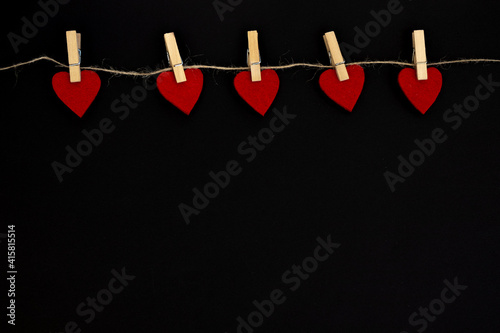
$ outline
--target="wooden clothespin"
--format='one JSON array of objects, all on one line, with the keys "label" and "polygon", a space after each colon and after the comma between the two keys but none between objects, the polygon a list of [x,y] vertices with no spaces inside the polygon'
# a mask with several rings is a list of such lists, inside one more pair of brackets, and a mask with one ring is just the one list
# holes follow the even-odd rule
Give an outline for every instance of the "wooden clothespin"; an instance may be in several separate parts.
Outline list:
[{"label": "wooden clothespin", "polygon": [[66,31],[67,46],[68,52],[68,62],[69,66],[70,82],[73,83],[81,82],[81,71],[80,67],[81,61],[81,34],[74,31]]},{"label": "wooden clothespin", "polygon": [[183,66],[183,62],[179,52],[174,33],[171,32],[164,35],[169,63],[173,70],[176,81],[178,83],[186,82],[187,81],[184,70]]},{"label": "wooden clothespin", "polygon": [[350,79],[345,65],[345,61],[342,55],[335,33],[333,31],[329,31],[323,36],[326,47],[328,52],[329,52],[330,62],[334,67],[339,81],[344,81]]},{"label": "wooden clothespin", "polygon": [[256,82],[261,81],[261,60],[259,48],[258,43],[258,32],[255,30],[251,31],[248,31],[248,41],[247,60],[247,64],[250,68],[252,82]]},{"label": "wooden clothespin", "polygon": [[412,32],[413,50],[413,61],[416,69],[417,75],[417,80],[427,80],[428,76],[427,75],[427,63],[425,43],[424,30],[416,30]]}]

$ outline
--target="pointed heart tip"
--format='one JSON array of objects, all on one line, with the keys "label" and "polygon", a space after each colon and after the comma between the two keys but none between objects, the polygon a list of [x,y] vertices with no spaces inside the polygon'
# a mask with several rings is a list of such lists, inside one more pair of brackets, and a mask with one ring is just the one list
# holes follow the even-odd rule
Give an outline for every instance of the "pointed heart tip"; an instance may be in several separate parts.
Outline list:
[{"label": "pointed heart tip", "polygon": [[202,91],[203,85],[203,74],[201,70],[197,69],[186,69],[185,72],[187,80],[181,83],[176,82],[173,72],[164,72],[159,75],[157,79],[157,87],[162,96],[174,106],[185,114],[189,116],[194,107],[198,101]]},{"label": "pointed heart tip", "polygon": [[365,77],[363,68],[358,65],[349,65],[346,67],[349,75],[349,80],[340,81],[334,69],[329,69],[323,72],[320,77],[319,82],[320,87],[327,96],[337,104],[350,113],[355,106],[362,91],[364,84]]},{"label": "pointed heart tip", "polygon": [[262,116],[265,116],[266,112],[267,114],[268,109],[262,110],[263,109],[258,110],[254,108],[255,111]]},{"label": "pointed heart tip", "polygon": [[435,102],[442,88],[442,75],[438,69],[433,67],[428,67],[428,80],[418,80],[416,70],[412,68],[406,68],[401,71],[398,76],[398,81],[401,88],[407,98],[421,114],[425,114]]},{"label": "pointed heart tip", "polygon": [[68,72],[59,72],[54,75],[52,79],[52,85],[55,92],[61,101],[77,115],[81,118],[91,105],[98,93],[101,85],[101,82],[98,74],[90,70],[81,71],[81,82],[71,84]]},{"label": "pointed heart tip", "polygon": [[258,113],[264,116],[271,106],[279,90],[279,78],[276,71],[269,69],[261,71],[261,81],[256,82],[252,82],[250,72],[246,71],[237,74],[234,80],[234,84],[235,88],[238,93],[248,105]]}]

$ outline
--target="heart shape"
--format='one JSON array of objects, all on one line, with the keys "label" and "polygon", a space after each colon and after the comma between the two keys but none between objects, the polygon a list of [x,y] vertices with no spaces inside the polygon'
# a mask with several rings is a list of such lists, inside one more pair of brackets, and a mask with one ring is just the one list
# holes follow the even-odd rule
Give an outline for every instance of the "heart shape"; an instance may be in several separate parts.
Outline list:
[{"label": "heart shape", "polygon": [[350,79],[343,81],[339,81],[335,70],[331,69],[324,71],[321,75],[319,81],[320,86],[327,96],[350,113],[352,111],[360,95],[363,88],[365,77],[363,68],[358,65],[350,65],[346,67]]},{"label": "heart shape", "polygon": [[261,81],[256,82],[252,82],[250,71],[239,72],[234,80],[234,85],[239,95],[256,111],[263,116],[264,116],[274,100],[277,94],[279,87],[279,78],[276,72],[273,70],[268,69],[261,72]]},{"label": "heart shape", "polygon": [[199,69],[186,69],[185,71],[186,81],[181,83],[177,83],[173,72],[171,71],[161,73],[157,79],[157,85],[158,89],[165,99],[175,106],[187,115],[189,115],[197,102],[200,96],[203,86],[203,72]]},{"label": "heart shape", "polygon": [[418,110],[423,114],[426,112],[435,101],[440,92],[442,85],[442,75],[437,68],[431,67],[427,69],[428,76],[427,80],[417,80],[416,70],[412,68],[406,68],[401,71],[398,76],[398,81],[401,88],[408,99],[415,107]]},{"label": "heart shape", "polygon": [[81,118],[96,97],[101,85],[101,80],[96,72],[88,70],[81,71],[81,82],[73,83],[70,82],[70,77],[69,72],[58,72],[53,76],[52,81],[53,89],[62,102]]}]

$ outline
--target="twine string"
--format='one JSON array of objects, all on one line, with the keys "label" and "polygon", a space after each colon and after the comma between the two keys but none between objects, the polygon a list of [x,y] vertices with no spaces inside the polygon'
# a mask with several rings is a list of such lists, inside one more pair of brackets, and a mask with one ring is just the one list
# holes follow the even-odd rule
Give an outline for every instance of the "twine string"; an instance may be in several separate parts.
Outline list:
[{"label": "twine string", "polygon": [[[116,75],[132,76],[139,77],[147,77],[156,75],[173,70],[170,68],[166,68],[149,71],[131,71],[117,70],[113,68],[108,68],[93,66],[88,67],[81,67],[82,70],[90,70],[104,72]],[[479,58],[475,59],[461,59],[446,61],[442,61],[426,64],[429,66],[441,66],[453,64],[482,63],[500,63],[500,59],[494,59]],[[305,68],[328,69],[333,67],[330,65],[325,65],[318,63],[292,63],[292,64],[273,66],[262,66],[262,70],[266,69],[281,70],[299,67]],[[55,63],[59,67],[69,68],[69,66],[47,56],[42,56],[28,61],[19,63],[9,66],[0,68],[0,71],[15,69],[44,60]],[[413,67],[414,63],[399,61],[363,61],[359,62],[353,62],[346,65],[391,65],[403,67]],[[236,67],[207,65],[192,65],[183,67],[186,69],[209,69],[223,71],[241,71],[248,70],[248,67]]]}]

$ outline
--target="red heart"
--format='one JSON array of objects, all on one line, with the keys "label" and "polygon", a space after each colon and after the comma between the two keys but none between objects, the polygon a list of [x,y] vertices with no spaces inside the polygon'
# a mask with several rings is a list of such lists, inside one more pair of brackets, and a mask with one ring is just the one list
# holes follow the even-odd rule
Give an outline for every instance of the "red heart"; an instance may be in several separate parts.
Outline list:
[{"label": "red heart", "polygon": [[186,114],[189,115],[199,98],[203,87],[203,72],[199,69],[186,69],[185,71],[186,81],[181,83],[176,82],[174,74],[172,71],[161,73],[157,79],[157,85],[158,89],[164,98]]},{"label": "red heart", "polygon": [[324,71],[321,75],[319,81],[320,86],[327,96],[346,110],[351,112],[353,109],[360,95],[363,88],[365,77],[363,68],[358,65],[350,65],[346,67],[350,79],[343,81],[339,81],[335,70],[331,69]]},{"label": "red heart", "polygon": [[263,116],[264,116],[274,100],[277,94],[279,87],[279,78],[276,72],[273,70],[268,69],[261,72],[261,81],[256,82],[252,82],[250,71],[239,72],[234,80],[234,85],[239,95],[256,111]]},{"label": "red heart", "polygon": [[68,72],[60,72],[55,74],[52,79],[53,88],[57,95],[63,102],[67,106],[76,114],[81,118],[87,110],[97,95],[100,88],[101,82],[98,74],[93,71],[85,70],[81,72],[81,82],[73,83],[70,82],[70,77]]},{"label": "red heart", "polygon": [[442,85],[442,76],[439,70],[432,67],[427,69],[428,76],[427,80],[417,80],[416,70],[411,68],[405,68],[399,73],[398,80],[400,86],[406,96],[413,105],[423,114],[426,112],[435,101],[440,92]]}]

